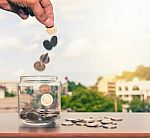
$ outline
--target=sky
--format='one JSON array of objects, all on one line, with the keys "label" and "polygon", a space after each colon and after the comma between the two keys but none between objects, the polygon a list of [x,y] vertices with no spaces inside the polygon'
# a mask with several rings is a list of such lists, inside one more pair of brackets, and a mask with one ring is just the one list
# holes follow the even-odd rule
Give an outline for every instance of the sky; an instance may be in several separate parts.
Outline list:
[{"label": "sky", "polygon": [[[19,81],[20,76],[25,75],[54,75],[59,76],[60,80],[67,76],[71,80],[82,83],[85,85],[91,85],[95,84],[97,77],[105,75],[115,75],[120,73],[125,70],[133,71],[138,65],[142,64],[146,66],[150,66],[150,25],[150,0],[52,0],[54,8],[55,20],[55,26],[57,27],[58,45],[50,51],[45,50],[42,44],[44,40],[52,38],[47,33],[45,27],[32,17],[26,20],[22,20],[17,15],[0,9],[0,80],[14,80]],[[38,61],[41,54],[44,54],[48,51],[51,61],[43,72],[34,71],[33,65],[35,61]]]}]

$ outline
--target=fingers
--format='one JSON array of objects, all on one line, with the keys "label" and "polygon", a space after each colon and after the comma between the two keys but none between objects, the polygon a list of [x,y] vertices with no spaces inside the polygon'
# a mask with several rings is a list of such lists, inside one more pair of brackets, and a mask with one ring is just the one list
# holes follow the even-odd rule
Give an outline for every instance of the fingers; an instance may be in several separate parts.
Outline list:
[{"label": "fingers", "polygon": [[37,1],[31,5],[31,8],[34,14],[38,21],[45,25],[45,26],[50,27],[54,26],[54,23],[53,12],[51,3],[47,0],[44,0],[44,3],[42,0],[41,3],[38,1]]}]

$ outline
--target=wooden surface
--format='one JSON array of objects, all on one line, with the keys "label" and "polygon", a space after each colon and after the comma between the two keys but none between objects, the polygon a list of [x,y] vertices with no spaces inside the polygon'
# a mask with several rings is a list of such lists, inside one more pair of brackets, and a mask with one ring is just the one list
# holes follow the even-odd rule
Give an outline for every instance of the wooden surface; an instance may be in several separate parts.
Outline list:
[{"label": "wooden surface", "polygon": [[[62,137],[63,138],[69,138],[76,137],[81,138],[79,137],[94,138],[144,138],[150,138],[150,113],[62,113],[57,125],[55,128],[30,127],[24,126],[20,120],[19,121],[17,113],[0,113],[0,137],[47,137],[54,138],[52,137],[58,138]],[[77,125],[69,126],[62,126],[61,123],[64,122],[65,118],[87,118],[92,116],[93,117],[118,117],[123,118],[123,121],[119,122],[116,129],[105,129],[101,127],[96,128],[92,128],[83,126],[75,126]]]}]

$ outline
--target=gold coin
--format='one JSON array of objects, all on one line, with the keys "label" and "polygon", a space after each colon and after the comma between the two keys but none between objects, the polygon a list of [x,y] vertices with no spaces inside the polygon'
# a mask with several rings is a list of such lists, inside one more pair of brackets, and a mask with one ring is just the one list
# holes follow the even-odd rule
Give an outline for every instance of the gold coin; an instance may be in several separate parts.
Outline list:
[{"label": "gold coin", "polygon": [[57,29],[54,27],[52,27],[48,28],[47,26],[47,31],[49,35],[55,34]]},{"label": "gold coin", "polygon": [[49,94],[44,94],[43,96],[42,94],[41,100],[41,104],[45,106],[50,106],[51,105],[53,101],[53,97]]},{"label": "gold coin", "polygon": [[50,91],[50,86],[46,84],[45,84],[43,85],[42,85],[39,87],[39,91],[43,94],[51,92]]}]

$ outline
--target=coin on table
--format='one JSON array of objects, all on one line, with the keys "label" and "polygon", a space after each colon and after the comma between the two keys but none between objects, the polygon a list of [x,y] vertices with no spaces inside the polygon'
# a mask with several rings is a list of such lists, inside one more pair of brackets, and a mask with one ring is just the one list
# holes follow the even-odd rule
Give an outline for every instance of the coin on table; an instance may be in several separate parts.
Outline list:
[{"label": "coin on table", "polygon": [[54,34],[54,32],[55,34],[57,30],[54,26],[52,27],[47,27],[47,33],[50,35]]},{"label": "coin on table", "polygon": [[101,123],[97,122],[92,122],[94,123],[86,123],[86,126],[89,127],[99,127],[97,126]]},{"label": "coin on table", "polygon": [[67,118],[64,120],[69,121],[73,122],[74,123],[83,121],[81,120],[83,119],[76,118]]},{"label": "coin on table", "polygon": [[48,53],[44,54],[40,56],[40,61],[45,64],[48,64],[50,61],[50,57],[49,59]]},{"label": "coin on table", "polygon": [[122,121],[124,119],[120,118],[114,117],[110,119],[113,121]]},{"label": "coin on table", "polygon": [[41,104],[45,106],[50,106],[51,105],[53,101],[53,97],[49,94],[43,94],[41,98]]},{"label": "coin on table", "polygon": [[66,121],[68,122],[63,122],[62,125],[67,126],[71,126],[75,124],[71,122]]},{"label": "coin on table", "polygon": [[112,129],[117,128],[117,125],[109,124],[105,124],[104,126],[103,124],[103,128]]},{"label": "coin on table", "polygon": [[87,118],[83,119],[82,118],[82,122],[89,123],[91,123],[95,122],[95,119]]},{"label": "coin on table", "polygon": [[36,112],[28,112],[27,115],[27,119],[34,121],[36,121],[41,120],[41,116]]},{"label": "coin on table", "polygon": [[38,71],[43,71],[45,68],[45,64],[41,63],[43,62],[38,61],[34,63],[34,68]]},{"label": "coin on table", "polygon": [[87,123],[79,122],[74,123],[78,126],[85,126],[86,124]]},{"label": "coin on table", "polygon": [[113,123],[112,120],[108,119],[104,119],[100,122],[103,124],[112,124]]},{"label": "coin on table", "polygon": [[53,46],[52,47],[52,43],[48,40],[45,40],[43,43],[44,48],[47,50],[51,50]]},{"label": "coin on table", "polygon": [[50,93],[50,86],[46,84],[44,84],[39,87],[39,91],[43,94],[48,93]]},{"label": "coin on table", "polygon": [[51,42],[53,47],[55,47],[57,44],[57,40],[58,42],[57,37],[58,36],[52,36],[51,40],[49,41]]}]

